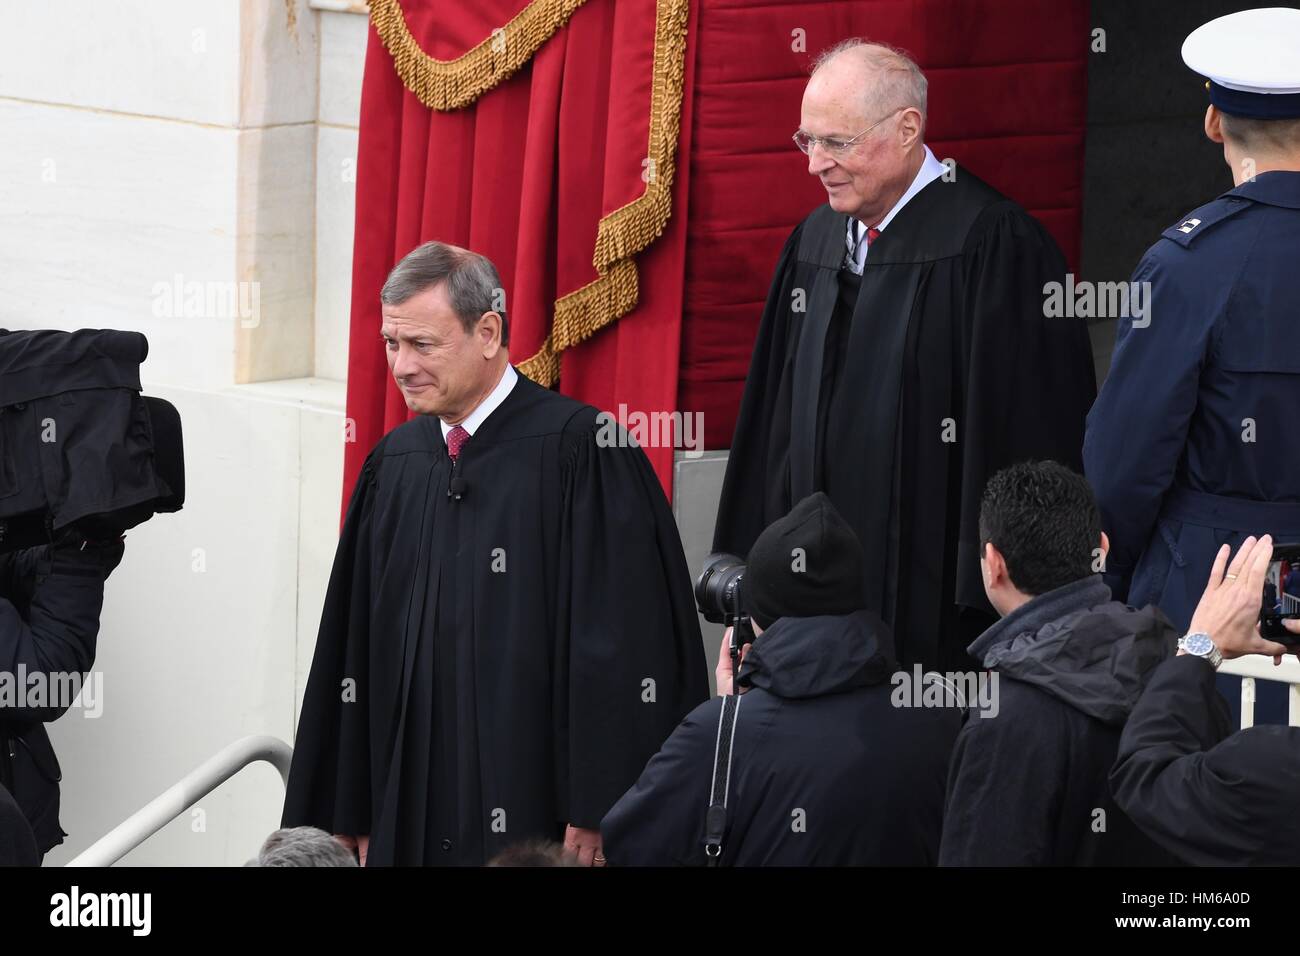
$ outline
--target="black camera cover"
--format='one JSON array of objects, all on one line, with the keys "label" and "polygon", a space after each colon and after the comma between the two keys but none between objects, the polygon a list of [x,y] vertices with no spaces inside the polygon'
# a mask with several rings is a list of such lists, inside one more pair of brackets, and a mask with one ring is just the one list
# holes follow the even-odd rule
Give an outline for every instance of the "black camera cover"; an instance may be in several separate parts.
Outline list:
[{"label": "black camera cover", "polygon": [[139,333],[106,330],[56,331],[0,331],[0,552],[46,543],[74,532],[92,540],[115,537],[160,512],[178,512],[184,503],[183,445],[179,415],[169,402],[142,396],[138,367],[148,354],[148,341]]}]

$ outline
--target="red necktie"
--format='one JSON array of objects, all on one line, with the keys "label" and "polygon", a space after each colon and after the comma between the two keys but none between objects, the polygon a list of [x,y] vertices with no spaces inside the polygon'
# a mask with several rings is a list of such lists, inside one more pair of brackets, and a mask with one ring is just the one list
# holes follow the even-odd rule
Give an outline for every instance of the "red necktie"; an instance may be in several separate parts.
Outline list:
[{"label": "red necktie", "polygon": [[450,458],[454,464],[459,456],[463,447],[470,437],[470,434],[460,425],[456,425],[449,430],[446,436],[447,449]]},{"label": "red necktie", "polygon": [[868,249],[870,245],[880,234],[880,230],[876,227],[867,227],[864,238],[858,231],[862,225],[860,221],[855,221],[853,225],[852,241],[846,257],[847,267],[856,272],[856,263],[859,255],[858,251],[859,245],[865,237],[865,245]]}]

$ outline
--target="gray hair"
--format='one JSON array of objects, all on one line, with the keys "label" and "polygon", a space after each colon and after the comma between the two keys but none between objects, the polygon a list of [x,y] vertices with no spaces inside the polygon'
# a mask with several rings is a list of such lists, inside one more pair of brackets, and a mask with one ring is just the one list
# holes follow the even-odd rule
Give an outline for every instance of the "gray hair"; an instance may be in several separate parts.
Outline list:
[{"label": "gray hair", "polygon": [[515,843],[503,850],[485,865],[490,868],[503,867],[575,867],[579,865],[576,855],[567,850],[564,845],[555,841],[542,839],[534,839]]},{"label": "gray hair", "polygon": [[268,837],[259,852],[257,859],[245,865],[256,867],[357,867],[358,863],[353,854],[331,835],[315,827],[304,826],[277,830]]},{"label": "gray hair", "polygon": [[928,81],[914,60],[903,50],[884,43],[858,38],[851,38],[842,41],[824,51],[816,58],[811,71],[813,76],[832,60],[844,53],[853,52],[872,75],[873,82],[865,83],[865,116],[872,121],[904,108],[913,107],[920,111],[923,128],[927,114]]},{"label": "gray hair", "polygon": [[466,332],[470,333],[484,313],[491,311],[501,315],[501,344],[508,347],[509,331],[504,299],[504,291],[497,269],[489,259],[477,253],[441,242],[433,241],[424,243],[407,254],[390,272],[379,295],[384,305],[400,305],[418,294],[446,281],[448,297]]}]

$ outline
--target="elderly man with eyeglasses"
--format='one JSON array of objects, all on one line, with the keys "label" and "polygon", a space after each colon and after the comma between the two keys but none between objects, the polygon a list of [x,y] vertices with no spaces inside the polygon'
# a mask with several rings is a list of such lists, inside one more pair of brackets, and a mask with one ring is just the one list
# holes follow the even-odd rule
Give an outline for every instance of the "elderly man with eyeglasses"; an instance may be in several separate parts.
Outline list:
[{"label": "elderly man with eyeglasses", "polygon": [[885,44],[850,39],[820,55],[807,85],[795,145],[808,156],[808,171],[824,185],[828,198],[791,233],[778,262],[756,342],[726,474],[713,549],[745,555],[761,530],[809,494],[823,490],[853,527],[866,552],[863,586],[866,606],[891,624],[903,666],[971,667],[964,648],[997,619],[982,589],[977,520],[981,493],[990,474],[1025,459],[1054,459],[1080,471],[1084,422],[1096,390],[1089,335],[1083,319],[1046,317],[1045,285],[1065,280],[1066,265],[1055,242],[1034,218],[962,167],[938,160],[924,142],[927,80],[911,58]]}]

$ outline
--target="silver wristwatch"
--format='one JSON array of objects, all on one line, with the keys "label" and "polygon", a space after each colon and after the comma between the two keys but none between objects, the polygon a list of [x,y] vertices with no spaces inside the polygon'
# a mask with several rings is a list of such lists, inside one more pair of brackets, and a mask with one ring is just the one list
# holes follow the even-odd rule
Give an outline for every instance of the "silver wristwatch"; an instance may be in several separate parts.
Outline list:
[{"label": "silver wristwatch", "polygon": [[1222,655],[1208,633],[1202,632],[1193,632],[1179,639],[1178,648],[1189,655],[1199,657],[1208,661],[1217,672],[1223,661]]}]

